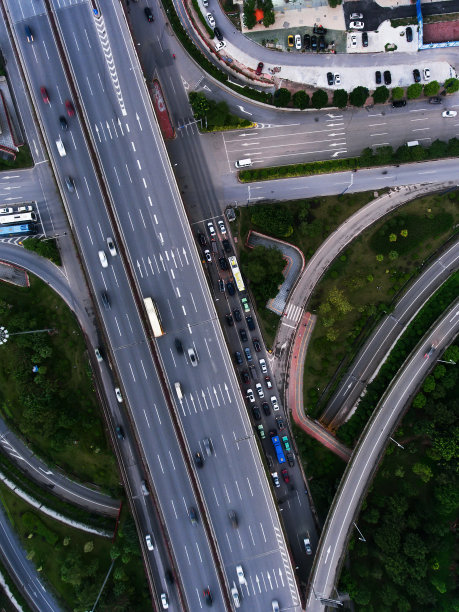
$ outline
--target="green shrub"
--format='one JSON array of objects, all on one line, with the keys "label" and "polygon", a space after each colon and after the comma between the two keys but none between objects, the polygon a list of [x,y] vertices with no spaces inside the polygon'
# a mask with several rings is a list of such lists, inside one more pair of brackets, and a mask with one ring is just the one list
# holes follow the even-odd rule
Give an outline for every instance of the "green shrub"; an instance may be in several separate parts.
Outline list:
[{"label": "green shrub", "polygon": [[274,94],[274,98],[273,102],[276,107],[284,107],[288,105],[291,99],[291,94],[289,90],[285,88],[279,88]]},{"label": "green shrub", "polygon": [[395,100],[399,100],[403,98],[404,96],[404,89],[401,87],[395,87],[392,91],[392,99]]},{"label": "green shrub", "polygon": [[358,86],[351,92],[349,97],[350,103],[354,106],[358,107],[362,107],[365,103],[369,95],[369,91],[366,87]]},{"label": "green shrub", "polygon": [[347,106],[348,100],[348,94],[346,90],[342,89],[339,89],[334,91],[333,96],[333,105],[338,107],[339,108],[344,108]]},{"label": "green shrub", "polygon": [[323,90],[319,89],[320,90],[317,90],[313,93],[311,101],[314,108],[319,109],[324,107],[327,106],[328,102],[328,97],[327,93]]},{"label": "green shrub", "polygon": [[308,94],[303,90],[300,90],[295,93],[292,98],[292,101],[295,108],[304,109],[308,107],[310,99]]},{"label": "green shrub", "polygon": [[459,79],[455,78],[450,78],[445,81],[444,86],[446,93],[450,94],[459,91]]},{"label": "green shrub", "polygon": [[415,99],[421,96],[423,89],[423,87],[421,83],[412,83],[407,89],[407,98],[410,99]]},{"label": "green shrub", "polygon": [[427,96],[436,96],[438,93],[440,89],[440,84],[435,80],[424,85],[424,94]]},{"label": "green shrub", "polygon": [[384,103],[389,99],[390,93],[387,87],[385,86],[380,86],[374,91],[373,95],[373,99],[375,103]]}]

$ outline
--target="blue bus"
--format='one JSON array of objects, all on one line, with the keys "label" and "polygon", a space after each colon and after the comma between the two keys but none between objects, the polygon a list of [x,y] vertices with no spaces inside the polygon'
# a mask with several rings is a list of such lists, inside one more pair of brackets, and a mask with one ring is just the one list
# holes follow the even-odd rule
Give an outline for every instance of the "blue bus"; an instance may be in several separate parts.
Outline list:
[{"label": "blue bus", "polygon": [[282,464],[286,462],[286,461],[281,445],[280,440],[278,435],[271,437],[279,464]]},{"label": "blue bus", "polygon": [[33,223],[24,224],[7,226],[0,226],[0,238],[4,237],[21,236],[28,235],[36,233],[36,227]]}]

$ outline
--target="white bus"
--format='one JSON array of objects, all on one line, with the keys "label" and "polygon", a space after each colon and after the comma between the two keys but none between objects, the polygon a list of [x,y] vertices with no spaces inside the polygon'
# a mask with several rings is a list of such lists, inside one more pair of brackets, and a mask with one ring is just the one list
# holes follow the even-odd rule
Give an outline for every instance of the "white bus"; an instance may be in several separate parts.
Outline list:
[{"label": "white bus", "polygon": [[0,215],[0,224],[4,225],[11,224],[15,224],[19,223],[20,224],[33,222],[37,222],[37,217],[35,212],[29,212],[25,213],[21,213],[7,214]]},{"label": "white bus", "polygon": [[154,301],[149,297],[144,298],[144,303],[146,308],[153,334],[155,338],[162,336],[165,333],[162,328],[161,320],[158,309]]},{"label": "white bus", "polygon": [[239,267],[235,256],[230,256],[228,259],[235,282],[238,290],[240,291],[244,291],[245,287]]}]

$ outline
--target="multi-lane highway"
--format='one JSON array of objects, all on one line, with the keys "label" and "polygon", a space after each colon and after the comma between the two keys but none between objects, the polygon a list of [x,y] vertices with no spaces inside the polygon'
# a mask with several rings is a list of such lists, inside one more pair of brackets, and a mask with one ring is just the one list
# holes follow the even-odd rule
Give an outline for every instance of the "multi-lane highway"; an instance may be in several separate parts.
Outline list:
[{"label": "multi-lane highway", "polygon": [[[117,402],[113,391],[109,400],[115,424],[126,418],[124,406],[127,402],[168,530],[188,606],[195,610],[204,604],[203,589],[210,587],[217,609],[223,609],[223,594],[200,516],[196,526],[189,519],[189,508],[200,508],[190,481],[187,457],[183,457],[149,350],[149,345],[135,306],[121,254],[110,256],[105,238],[117,235],[108,217],[80,124],[79,113],[84,113],[114,207],[114,213],[141,295],[155,298],[166,335],[158,339],[157,346],[170,390],[178,380],[183,388],[183,399],[175,402],[181,429],[186,435],[190,456],[203,446],[203,438],[210,437],[214,450],[197,473],[212,527],[217,538],[227,584],[237,583],[236,566],[242,563],[247,581],[239,584],[240,593],[252,610],[266,609],[274,598],[293,610],[299,608],[299,598],[282,531],[257,446],[195,248],[180,199],[119,7],[108,7],[100,20],[93,17],[85,4],[58,6],[55,13],[79,96],[73,100],[46,15],[33,13],[37,6],[10,3],[9,7],[28,71],[29,81],[64,191],[66,177],[72,177],[76,189],[67,194],[67,203],[121,379],[122,403]],[[65,115],[65,100],[71,100],[77,112],[67,119],[69,130],[61,131],[59,116]],[[35,28],[34,44],[28,44],[23,35],[24,22]],[[199,359],[196,368],[191,365],[186,350],[193,347]],[[58,156],[55,144],[60,135],[66,151],[65,157]],[[240,527],[233,528],[227,511],[236,510]],[[106,250],[109,266],[101,266],[99,250]],[[179,337],[185,349],[183,355],[175,350],[175,339]],[[46,87],[49,103],[41,98],[40,87]],[[102,292],[108,296],[104,307]]]}]

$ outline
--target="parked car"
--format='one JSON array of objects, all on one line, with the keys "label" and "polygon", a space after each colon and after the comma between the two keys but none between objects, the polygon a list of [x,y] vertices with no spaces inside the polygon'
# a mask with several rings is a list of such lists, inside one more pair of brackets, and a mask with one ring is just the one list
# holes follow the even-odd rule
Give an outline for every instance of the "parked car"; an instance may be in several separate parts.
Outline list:
[{"label": "parked car", "polygon": [[391,83],[391,74],[389,70],[385,70],[387,71],[384,71],[384,81],[385,85],[390,85]]},{"label": "parked car", "polygon": [[293,47],[294,45],[294,39],[293,35],[288,35],[287,40],[288,47]]},{"label": "parked car", "polygon": [[351,29],[362,30],[364,29],[364,22],[362,21],[351,21],[349,25],[350,30]]},{"label": "parked car", "polygon": [[431,75],[430,70],[429,68],[424,68],[423,72],[424,78],[425,81],[430,80]]},{"label": "parked car", "polygon": [[363,14],[359,13],[352,13],[350,16],[350,20],[353,21],[359,21],[363,20]]},{"label": "parked car", "polygon": [[311,46],[311,37],[309,34],[305,34],[303,38],[303,42],[305,50],[309,50]]},{"label": "parked car", "polygon": [[392,107],[395,108],[400,108],[406,106],[406,100],[402,100],[404,99],[400,100],[394,100],[392,103]]},{"label": "parked car", "polygon": [[429,103],[432,104],[440,104],[442,103],[442,99],[440,97],[437,96],[429,98]]},{"label": "parked car", "polygon": [[340,75],[339,74],[335,74],[334,77],[334,84],[336,85],[340,85],[341,83],[340,79]]},{"label": "parked car", "polygon": [[375,81],[377,85],[381,84],[381,73],[380,71],[376,71],[375,74]]},{"label": "parked car", "polygon": [[362,32],[362,46],[364,47],[368,47],[368,36],[367,32]]},{"label": "parked car", "polygon": [[311,38],[311,49],[313,50],[317,50],[317,37],[313,35]]},{"label": "parked car", "polygon": [[319,38],[319,50],[321,51],[325,50],[325,39],[324,35],[320,35]]},{"label": "parked car", "polygon": [[351,35],[351,47],[353,48],[357,47],[357,36],[355,35]]},{"label": "parked car", "polygon": [[415,83],[419,83],[421,81],[421,77],[420,72],[418,69],[414,69],[413,71],[413,75],[414,81]]},{"label": "parked car", "polygon": [[258,77],[259,76],[263,73],[262,72],[264,66],[264,64],[263,62],[259,62],[256,69],[255,73]]},{"label": "parked car", "polygon": [[295,37],[295,47],[297,50],[301,50],[302,49],[301,36],[298,34],[296,34]]},{"label": "parked car", "polygon": [[213,13],[208,12],[206,15],[206,18],[210,27],[213,28],[215,28],[216,24],[215,20],[212,14]]},{"label": "parked car", "polygon": [[329,72],[327,74],[327,81],[329,86],[333,86],[334,82],[334,77],[333,73]]},{"label": "parked car", "polygon": [[412,42],[413,38],[412,28],[411,27],[407,27],[405,31],[406,37],[407,42]]},{"label": "parked car", "polygon": [[222,50],[222,49],[226,47],[226,43],[223,39],[223,41],[218,41],[218,39],[214,46],[216,51],[218,52]]}]

